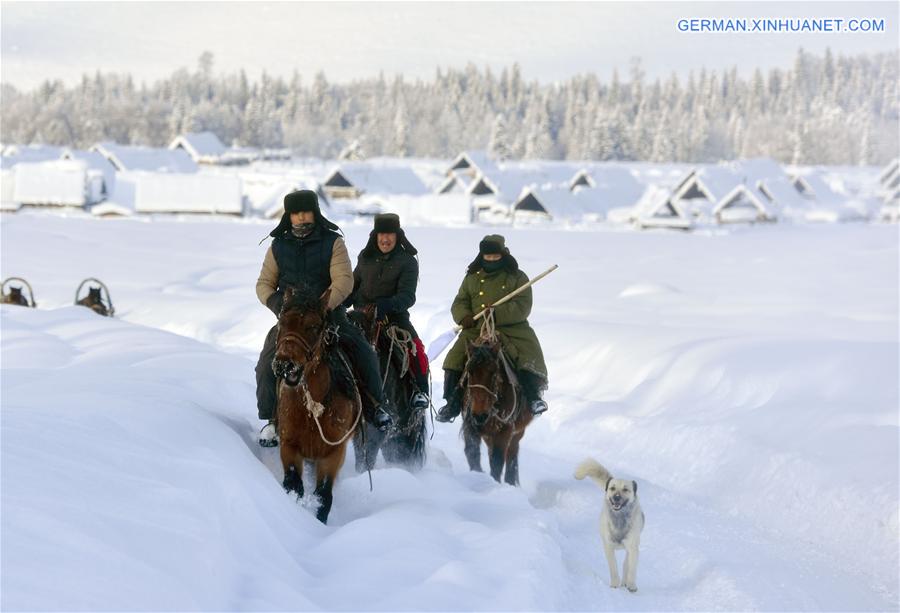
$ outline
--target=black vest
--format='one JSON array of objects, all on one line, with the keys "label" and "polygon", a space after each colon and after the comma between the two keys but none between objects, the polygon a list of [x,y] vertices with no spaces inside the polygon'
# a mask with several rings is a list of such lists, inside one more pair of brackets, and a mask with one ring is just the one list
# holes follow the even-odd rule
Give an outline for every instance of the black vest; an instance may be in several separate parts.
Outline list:
[{"label": "black vest", "polygon": [[298,287],[307,286],[319,296],[331,285],[330,267],[334,242],[339,237],[338,233],[322,228],[319,224],[307,238],[297,238],[289,230],[273,240],[272,249],[279,270],[278,287],[281,291],[288,286]]}]

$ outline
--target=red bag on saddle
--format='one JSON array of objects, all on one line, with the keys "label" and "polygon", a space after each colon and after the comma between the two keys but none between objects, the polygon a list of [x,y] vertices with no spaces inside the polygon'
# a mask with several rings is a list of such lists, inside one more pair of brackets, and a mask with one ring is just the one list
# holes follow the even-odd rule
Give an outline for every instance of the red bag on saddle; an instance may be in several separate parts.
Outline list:
[{"label": "red bag on saddle", "polygon": [[411,348],[410,353],[410,363],[416,365],[418,374],[425,375],[428,371],[428,358],[423,344],[420,338],[414,338],[415,350],[415,354]]}]

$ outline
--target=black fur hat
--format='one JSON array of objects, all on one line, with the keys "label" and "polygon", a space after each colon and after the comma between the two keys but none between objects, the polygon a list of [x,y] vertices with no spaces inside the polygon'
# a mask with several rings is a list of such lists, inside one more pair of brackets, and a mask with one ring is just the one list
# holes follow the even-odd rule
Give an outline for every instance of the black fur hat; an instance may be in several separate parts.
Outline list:
[{"label": "black fur hat", "polygon": [[315,223],[331,231],[340,232],[339,227],[335,224],[323,216],[319,207],[318,197],[315,191],[309,190],[298,190],[285,195],[283,202],[285,211],[278,225],[269,235],[272,237],[276,237],[280,236],[291,229],[290,215],[293,213],[306,212],[314,212]]},{"label": "black fur hat", "polygon": [[479,244],[479,251],[480,255],[489,254],[501,254],[509,253],[505,246],[505,238],[501,235],[495,234],[485,236]]},{"label": "black fur hat", "polygon": [[486,254],[500,254],[504,269],[511,273],[516,273],[519,269],[518,264],[516,260],[505,245],[505,240],[502,235],[486,235],[479,244],[479,252],[475,259],[471,262],[467,268],[467,273],[470,274],[482,269],[483,257]]},{"label": "black fur hat", "polygon": [[[358,257],[376,257],[381,253],[377,244],[378,240],[377,235],[379,231],[376,226],[370,233],[366,246],[360,252]],[[404,230],[399,227],[396,231],[392,230],[384,231],[386,233],[393,232],[397,234],[397,246],[414,257],[418,252],[417,250],[406,237]]]},{"label": "black fur hat", "polygon": [[377,214],[374,219],[374,232],[379,233],[399,233],[401,229],[399,216],[397,214],[389,213],[382,214]]},{"label": "black fur hat", "polygon": [[318,212],[320,211],[317,193],[311,190],[304,189],[289,193],[284,197],[283,202],[285,212],[289,213],[308,212]]}]

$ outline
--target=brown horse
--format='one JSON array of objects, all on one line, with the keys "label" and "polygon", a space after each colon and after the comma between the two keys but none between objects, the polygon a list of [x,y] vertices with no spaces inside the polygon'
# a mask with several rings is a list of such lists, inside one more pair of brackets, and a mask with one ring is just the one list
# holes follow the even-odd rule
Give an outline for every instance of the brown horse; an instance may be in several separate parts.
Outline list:
[{"label": "brown horse", "polygon": [[283,486],[287,492],[295,492],[299,499],[304,493],[302,476],[304,460],[310,460],[315,467],[316,483],[314,494],[321,502],[316,517],[325,524],[332,505],[333,484],[344,461],[347,441],[359,424],[362,408],[347,360],[337,347],[337,333],[326,317],[330,289],[320,298],[304,290],[292,290],[288,288],[285,293],[284,305],[279,316],[276,348],[273,369],[280,380],[278,386],[277,425],[280,441],[280,454],[284,472]]},{"label": "brown horse", "polygon": [[[394,427],[388,432],[382,432],[368,422],[354,435],[353,444],[356,461],[355,465],[358,472],[373,469],[380,449],[387,463],[401,465],[413,470],[421,469],[426,459],[426,433],[425,412],[414,410],[409,401],[415,389],[411,371],[401,377],[404,360],[397,355],[408,355],[406,346],[395,346],[390,337],[392,325],[375,322],[374,306],[362,309],[354,309],[349,316],[363,331],[367,339],[375,348],[384,382],[383,389],[386,404],[394,420]],[[407,370],[414,367],[408,359],[406,363]]]},{"label": "brown horse", "polygon": [[491,476],[499,482],[505,465],[504,481],[511,485],[519,485],[518,460],[519,445],[526,428],[533,418],[518,383],[510,378],[515,376],[502,351],[500,342],[495,336],[494,340],[481,338],[467,344],[467,361],[460,385],[464,387],[464,409],[462,427],[466,456],[471,470],[481,472],[481,440],[483,439],[488,449]]}]

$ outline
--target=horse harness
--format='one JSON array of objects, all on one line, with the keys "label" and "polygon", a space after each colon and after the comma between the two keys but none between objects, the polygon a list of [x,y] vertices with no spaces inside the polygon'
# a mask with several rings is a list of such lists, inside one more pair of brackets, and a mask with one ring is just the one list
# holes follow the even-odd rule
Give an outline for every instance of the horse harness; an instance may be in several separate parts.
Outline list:
[{"label": "horse harness", "polygon": [[[301,345],[307,354],[307,360],[300,378],[299,386],[303,394],[305,406],[313,418],[323,442],[331,446],[337,446],[343,444],[356,429],[358,425],[363,412],[361,398],[356,384],[352,385],[355,395],[355,400],[359,409],[353,424],[349,430],[337,441],[331,441],[325,435],[319,420],[326,407],[319,401],[313,398],[309,389],[307,381],[307,374],[315,372],[320,364],[324,355],[325,346],[334,345],[339,339],[338,324],[324,325],[315,343],[311,346],[305,339],[295,332],[286,332],[281,340],[292,340]],[[338,356],[347,370],[352,373],[352,369],[342,351],[338,351]]]},{"label": "horse harness", "polygon": [[[500,390],[503,384],[502,375],[500,368],[494,374],[491,384],[494,390],[484,385],[468,382],[469,376],[468,364],[460,380],[460,385],[465,384],[467,399],[469,396],[469,390],[474,388],[482,390],[493,398],[493,404],[491,414],[488,416],[493,416],[503,423],[508,424],[512,421],[517,412],[518,406],[518,378],[501,346],[498,350],[498,358],[508,379],[513,392],[513,402],[507,415],[503,416],[497,414],[497,403],[499,399],[499,394],[496,390]],[[464,406],[469,406],[470,402],[466,402]]]}]

